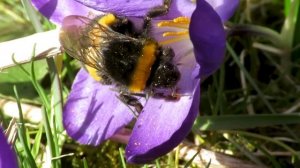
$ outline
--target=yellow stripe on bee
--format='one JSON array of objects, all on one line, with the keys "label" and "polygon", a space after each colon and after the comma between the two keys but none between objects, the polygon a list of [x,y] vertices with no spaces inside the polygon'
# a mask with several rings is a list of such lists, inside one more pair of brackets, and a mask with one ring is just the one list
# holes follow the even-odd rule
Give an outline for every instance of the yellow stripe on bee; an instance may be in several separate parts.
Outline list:
[{"label": "yellow stripe on bee", "polygon": [[[91,31],[89,32],[89,36],[92,45],[99,49],[100,47],[100,42],[102,39],[98,37],[100,37],[101,31],[99,28],[99,26],[95,25]],[[114,14],[110,14],[110,13],[99,18],[97,21],[98,24],[103,26],[108,27],[115,23],[117,20],[117,19]],[[98,73],[98,70],[90,66],[86,65],[85,64],[86,69],[92,78],[96,80],[97,81],[101,81],[101,78]],[[86,57],[89,62],[94,63],[96,62],[90,58],[97,57],[95,51],[96,50],[93,50],[89,49],[89,57]]]},{"label": "yellow stripe on bee", "polygon": [[85,65],[86,69],[92,78],[96,80],[96,81],[100,81],[101,79],[102,78],[98,75],[98,71],[94,68],[91,67],[87,65]]},{"label": "yellow stripe on bee", "polygon": [[149,42],[144,46],[142,50],[142,54],[139,58],[137,62],[137,64],[132,76],[130,85],[129,86],[129,91],[133,92],[134,93],[140,92],[144,90],[146,86],[146,83],[150,75],[152,66],[154,63],[156,59],[156,57],[155,53],[157,48],[157,44],[153,42]]},{"label": "yellow stripe on bee", "polygon": [[110,28],[110,26],[117,22],[117,19],[115,15],[110,13],[101,17],[97,20],[97,24],[95,24],[93,28],[90,30],[88,34],[91,41],[92,45],[100,47],[99,46],[100,44],[103,39],[101,38],[100,37],[102,32],[104,31],[99,28],[99,25],[109,28]]},{"label": "yellow stripe on bee", "polygon": [[109,27],[111,25],[116,22],[116,18],[115,15],[111,14],[107,14],[105,15],[98,20],[98,24],[102,25],[103,26]]}]

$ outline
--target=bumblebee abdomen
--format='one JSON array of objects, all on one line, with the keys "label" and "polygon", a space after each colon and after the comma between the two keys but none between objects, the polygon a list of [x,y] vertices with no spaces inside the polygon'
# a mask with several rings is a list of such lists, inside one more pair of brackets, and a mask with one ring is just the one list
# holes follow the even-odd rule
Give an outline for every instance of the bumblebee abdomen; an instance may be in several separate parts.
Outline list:
[{"label": "bumblebee abdomen", "polygon": [[106,46],[102,46],[102,51],[104,56],[105,56],[103,60],[104,66],[112,79],[117,83],[127,87],[129,91],[134,93],[141,92],[145,89],[149,76],[150,76],[152,67],[156,59],[157,43],[151,40],[147,40],[144,42],[139,42],[135,43],[131,41],[130,42],[120,41],[111,41],[107,43],[103,43],[102,45],[108,45]]},{"label": "bumblebee abdomen", "polygon": [[114,81],[118,84],[126,86],[129,86],[131,82],[131,78],[134,72],[135,68],[137,64],[137,61],[140,55],[142,47],[142,44],[138,43],[132,43],[131,41],[127,42],[123,41],[111,40],[113,41],[109,41],[106,43],[102,43],[101,51],[103,54],[103,61],[102,59],[103,66],[108,74],[112,79]]},{"label": "bumblebee abdomen", "polygon": [[130,91],[136,93],[136,92],[140,92],[144,90],[146,86],[149,76],[150,76],[152,67],[156,59],[156,57],[157,43],[156,43],[152,41],[147,41],[145,45],[143,46],[142,51],[140,54],[139,58],[138,58],[136,66],[133,72],[131,77],[131,81],[128,87]]}]

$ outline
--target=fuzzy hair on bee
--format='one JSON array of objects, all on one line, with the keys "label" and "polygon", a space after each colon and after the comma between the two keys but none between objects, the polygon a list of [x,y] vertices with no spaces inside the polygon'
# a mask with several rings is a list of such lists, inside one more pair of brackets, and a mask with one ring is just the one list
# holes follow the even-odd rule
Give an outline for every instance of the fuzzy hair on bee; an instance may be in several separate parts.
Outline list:
[{"label": "fuzzy hair on bee", "polygon": [[90,72],[94,71],[94,78],[107,85],[113,84],[119,88],[120,92],[128,94],[144,93],[150,91],[155,92],[156,89],[174,89],[180,78],[180,73],[177,67],[173,62],[174,52],[171,47],[165,47],[159,44],[155,39],[150,36],[151,22],[152,18],[166,14],[168,12],[171,0],[164,0],[164,4],[149,10],[144,19],[142,30],[136,30],[133,23],[127,17],[118,15],[111,13],[96,17],[92,19],[82,16],[71,15],[65,18],[62,25],[60,36],[60,41],[64,50],[67,54],[85,64]]}]

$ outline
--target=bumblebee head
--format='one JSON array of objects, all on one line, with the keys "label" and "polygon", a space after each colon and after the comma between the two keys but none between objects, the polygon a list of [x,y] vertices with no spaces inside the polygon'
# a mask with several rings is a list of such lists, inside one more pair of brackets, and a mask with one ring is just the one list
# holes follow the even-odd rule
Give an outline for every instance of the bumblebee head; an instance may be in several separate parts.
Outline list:
[{"label": "bumblebee head", "polygon": [[129,20],[127,19],[129,18],[118,16],[114,16],[116,17],[114,23],[110,25],[110,28],[116,32],[126,35],[132,35],[134,31],[133,30],[133,23]]},{"label": "bumblebee head", "polygon": [[152,87],[157,88],[170,88],[175,87],[180,78],[180,73],[176,65],[175,65],[170,62],[162,62],[158,67],[156,70],[152,79]]}]

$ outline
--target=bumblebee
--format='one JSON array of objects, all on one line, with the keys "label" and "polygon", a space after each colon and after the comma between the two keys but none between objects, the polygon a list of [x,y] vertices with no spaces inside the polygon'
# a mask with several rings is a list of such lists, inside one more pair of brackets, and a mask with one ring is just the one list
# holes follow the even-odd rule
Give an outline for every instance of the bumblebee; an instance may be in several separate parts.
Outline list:
[{"label": "bumblebee", "polygon": [[[154,92],[163,89],[174,89],[180,78],[180,73],[177,67],[173,62],[174,52],[171,48],[161,46],[155,39],[150,36],[151,24],[151,19],[155,17],[163,15],[167,13],[172,0],[164,0],[163,6],[154,7],[145,15],[142,29],[137,31],[134,24],[127,17],[121,16],[111,13],[91,19],[81,16],[72,15],[65,18],[61,29],[60,40],[63,48],[67,54],[88,66],[88,69],[92,69],[96,70],[96,77],[102,84],[115,85],[119,88],[121,93],[126,93],[126,95],[144,93],[149,91]],[[123,101],[124,96],[121,96],[123,102],[127,102],[128,99]]]}]

